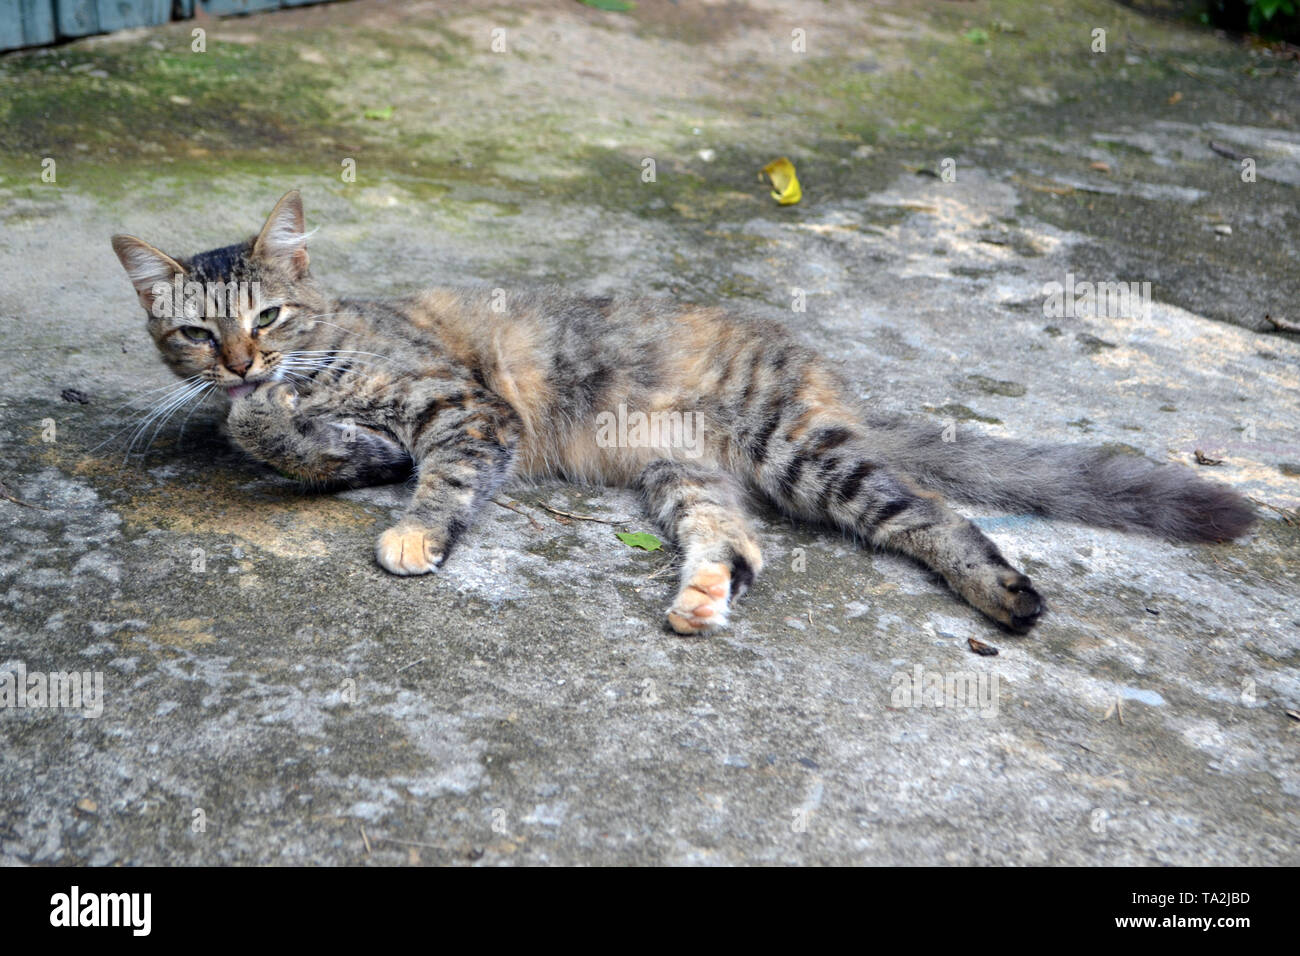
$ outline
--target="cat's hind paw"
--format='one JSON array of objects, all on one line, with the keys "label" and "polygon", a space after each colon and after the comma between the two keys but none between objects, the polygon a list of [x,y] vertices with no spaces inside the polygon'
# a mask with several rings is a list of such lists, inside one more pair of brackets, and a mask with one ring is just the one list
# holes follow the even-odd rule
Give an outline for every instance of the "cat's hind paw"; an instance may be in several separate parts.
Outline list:
[{"label": "cat's hind paw", "polygon": [[970,578],[959,592],[975,607],[1011,631],[1024,634],[1037,624],[1045,609],[1045,602],[1033,587],[1029,578],[1011,567],[988,567],[981,575]]},{"label": "cat's hind paw", "polygon": [[731,583],[731,570],[723,563],[707,563],[696,568],[678,594],[667,614],[668,625],[678,634],[695,635],[711,632],[725,625],[728,613]]},{"label": "cat's hind paw", "polygon": [[398,525],[385,531],[380,535],[376,547],[376,558],[381,567],[393,574],[407,576],[431,573],[440,567],[445,557],[445,546],[440,537],[426,528]]}]

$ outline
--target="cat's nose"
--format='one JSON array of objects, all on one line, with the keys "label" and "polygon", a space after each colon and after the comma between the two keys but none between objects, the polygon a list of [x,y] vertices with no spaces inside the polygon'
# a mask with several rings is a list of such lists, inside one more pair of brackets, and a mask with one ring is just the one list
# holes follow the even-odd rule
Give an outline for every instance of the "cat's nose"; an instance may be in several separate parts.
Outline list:
[{"label": "cat's nose", "polygon": [[226,364],[229,370],[242,377],[245,375],[252,364],[252,357],[245,359],[240,359],[227,361]]}]

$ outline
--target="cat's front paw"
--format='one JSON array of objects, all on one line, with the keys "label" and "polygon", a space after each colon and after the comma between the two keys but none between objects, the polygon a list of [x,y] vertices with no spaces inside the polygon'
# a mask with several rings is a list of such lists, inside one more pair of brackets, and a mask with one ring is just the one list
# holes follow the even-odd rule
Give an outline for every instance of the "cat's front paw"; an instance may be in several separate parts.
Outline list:
[{"label": "cat's front paw", "polygon": [[713,562],[701,565],[691,573],[676,597],[667,614],[668,625],[678,634],[689,635],[701,635],[717,629],[726,624],[731,587],[731,571],[725,564]]},{"label": "cat's front paw", "polygon": [[234,399],[231,412],[240,411],[246,414],[259,412],[285,414],[292,413],[299,401],[297,391],[289,382],[265,382],[251,387],[249,391]]},{"label": "cat's front paw", "polygon": [[376,547],[376,558],[381,567],[391,573],[405,576],[431,573],[441,566],[446,556],[446,542],[444,536],[428,528],[410,525],[398,525],[385,531],[380,535]]},{"label": "cat's front paw", "polygon": [[234,400],[227,421],[231,436],[242,446],[254,451],[270,437],[281,433],[286,422],[291,419],[298,402],[296,390],[285,382],[259,386],[254,392]]},{"label": "cat's front paw", "polygon": [[299,401],[298,391],[288,382],[275,382],[259,385],[249,398],[261,401],[274,408],[283,414],[290,414],[297,408]]}]

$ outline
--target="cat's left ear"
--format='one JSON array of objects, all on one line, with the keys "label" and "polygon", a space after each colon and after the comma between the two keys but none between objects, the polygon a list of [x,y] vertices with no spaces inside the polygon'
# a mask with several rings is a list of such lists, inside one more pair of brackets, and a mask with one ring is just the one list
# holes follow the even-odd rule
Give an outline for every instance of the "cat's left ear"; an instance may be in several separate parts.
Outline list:
[{"label": "cat's left ear", "polygon": [[305,244],[305,220],[300,193],[296,190],[291,190],[278,201],[254,242],[253,252],[254,256],[288,266],[296,277],[301,277],[307,273],[309,259]]}]

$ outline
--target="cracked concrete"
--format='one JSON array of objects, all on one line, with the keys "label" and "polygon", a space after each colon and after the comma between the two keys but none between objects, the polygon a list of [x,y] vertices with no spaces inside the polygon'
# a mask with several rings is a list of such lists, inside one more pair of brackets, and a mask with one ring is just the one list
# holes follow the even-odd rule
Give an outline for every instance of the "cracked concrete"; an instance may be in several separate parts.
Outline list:
[{"label": "cracked concrete", "polygon": [[[0,671],[103,673],[103,716],[50,708],[0,709],[0,861],[11,864],[354,863],[658,863],[1297,864],[1300,855],[1300,621],[1300,401],[1295,390],[1300,344],[1263,317],[1298,318],[1296,64],[1108,3],[848,4],[750,2],[685,9],[647,0],[629,17],[550,0],[519,5],[343,4],[214,23],[206,62],[188,58],[189,30],[173,27],[0,57],[0,319]],[[1047,595],[1050,614],[1030,637],[1003,635],[913,564],[766,513],[759,530],[769,567],[724,634],[699,642],[663,631],[672,556],[627,549],[613,534],[649,528],[628,492],[547,484],[511,488],[435,578],[396,580],[374,566],[369,549],[407,494],[402,486],[313,495],[242,459],[221,438],[216,404],[162,427],[146,453],[124,458],[134,396],[167,382],[106,238],[124,230],[181,253],[226,243],[253,229],[285,188],[304,189],[316,273],[333,291],[378,296],[443,282],[558,282],[583,291],[680,296],[780,319],[843,368],[868,402],[973,432],[1120,446],[1201,469],[1262,502],[1259,528],[1237,544],[1201,548],[994,512],[969,512]],[[1077,281],[1151,283],[1151,299],[1132,315],[1047,315],[1045,285]],[[806,199],[788,210],[773,204],[754,174],[778,154],[797,163]],[[908,693],[917,671],[984,690],[946,707]],[[1258,159],[1254,184],[1207,141]],[[1086,50],[1092,26],[1110,29],[1105,58]],[[57,183],[39,181],[44,156],[58,160]],[[997,657],[971,654],[969,637],[996,645]],[[807,29],[807,54],[789,51],[795,27]],[[508,53],[490,50],[494,27],[507,29]],[[392,106],[390,120],[364,120],[363,109]],[[356,183],[338,177],[346,157],[357,159]],[[642,183],[643,158],[656,159],[657,182]],[[933,175],[955,157],[956,182]],[[566,519],[543,505],[613,523]]]}]

